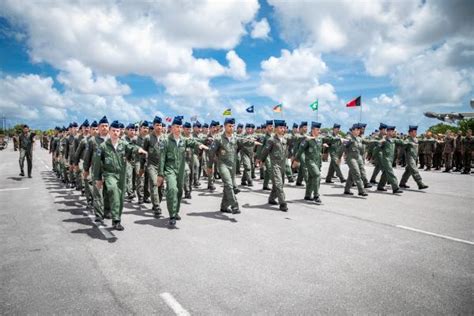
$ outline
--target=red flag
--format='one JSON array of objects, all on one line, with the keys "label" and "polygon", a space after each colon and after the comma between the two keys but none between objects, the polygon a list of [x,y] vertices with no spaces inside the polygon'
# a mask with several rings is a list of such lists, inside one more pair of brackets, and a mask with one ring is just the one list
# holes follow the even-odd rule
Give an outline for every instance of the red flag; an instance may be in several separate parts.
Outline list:
[{"label": "red flag", "polygon": [[166,122],[172,122],[172,118],[170,117],[166,117],[165,121],[166,119]]},{"label": "red flag", "polygon": [[352,107],[361,106],[361,96],[358,96],[358,97],[350,101],[346,104],[346,107]]}]

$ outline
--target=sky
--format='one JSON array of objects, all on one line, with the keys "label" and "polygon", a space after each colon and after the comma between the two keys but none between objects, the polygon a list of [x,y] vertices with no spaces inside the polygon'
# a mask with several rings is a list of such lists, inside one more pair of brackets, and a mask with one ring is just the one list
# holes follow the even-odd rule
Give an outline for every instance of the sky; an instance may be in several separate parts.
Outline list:
[{"label": "sky", "polygon": [[[387,1],[383,0],[324,0],[259,0],[55,1],[33,1],[1,0],[0,8],[0,115],[5,116],[9,124],[26,123],[34,128],[45,129],[77,122],[97,120],[104,115],[124,123],[183,115],[186,121],[197,115],[199,122],[224,121],[223,111],[229,107],[238,122],[261,123],[268,119],[284,119],[289,123],[304,121],[319,121],[327,128],[338,122],[345,129],[359,121],[367,123],[369,130],[375,130],[381,122],[395,126],[402,131],[410,125],[418,125],[424,129],[439,122],[423,116],[423,112],[472,112],[468,102],[473,98],[474,76],[474,1],[466,0]],[[362,108],[346,108],[345,103],[361,95]],[[309,106],[315,100],[319,100],[319,111],[313,112]],[[273,106],[282,103],[283,113],[273,113]],[[250,114],[244,109],[255,106],[255,113]]]}]

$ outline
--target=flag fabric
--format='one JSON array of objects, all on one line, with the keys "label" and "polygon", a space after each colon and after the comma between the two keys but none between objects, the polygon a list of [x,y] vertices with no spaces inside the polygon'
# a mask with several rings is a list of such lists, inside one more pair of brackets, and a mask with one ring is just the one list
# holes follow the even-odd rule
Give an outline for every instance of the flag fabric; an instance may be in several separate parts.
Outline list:
[{"label": "flag fabric", "polygon": [[190,118],[191,122],[197,121],[197,115],[195,115]]},{"label": "flag fabric", "polygon": [[310,104],[310,108],[314,111],[317,111],[318,109],[319,103],[318,105],[318,100],[314,101],[314,102]]},{"label": "flag fabric", "polygon": [[166,117],[165,121],[168,122],[172,122],[172,118],[170,117]]},{"label": "flag fabric", "polygon": [[346,107],[354,107],[361,106],[361,96],[358,96],[358,97],[350,101],[346,104]]},{"label": "flag fabric", "polygon": [[229,108],[227,109],[225,109],[223,113],[223,116],[231,116],[232,114],[231,109]]},{"label": "flag fabric", "polygon": [[253,105],[249,107],[245,110],[249,113],[254,113],[254,106]]},{"label": "flag fabric", "polygon": [[281,113],[282,111],[282,104],[279,104],[273,107],[273,111],[277,113]]}]

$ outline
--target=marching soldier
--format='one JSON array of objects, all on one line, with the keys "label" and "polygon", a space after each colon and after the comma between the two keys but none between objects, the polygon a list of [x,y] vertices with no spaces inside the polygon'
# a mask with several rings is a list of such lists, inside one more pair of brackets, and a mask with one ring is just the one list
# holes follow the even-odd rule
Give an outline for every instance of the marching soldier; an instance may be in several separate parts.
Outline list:
[{"label": "marching soldier", "polygon": [[[150,203],[149,197],[148,182],[148,175],[146,174],[139,157],[136,153],[133,158],[135,162],[135,168],[137,172],[135,178],[136,184],[135,184],[138,200],[138,204]],[[149,124],[146,120],[141,123],[139,130],[139,134],[137,137],[135,144],[140,147],[143,147],[145,138],[149,132]]]},{"label": "marching soldier", "polygon": [[[253,182],[252,173],[255,167],[254,162],[255,143],[251,142],[247,142],[242,144],[241,151],[241,158],[243,166],[243,173],[241,181],[241,185],[246,186],[253,187]],[[245,137],[250,138],[254,136],[254,131],[255,125],[249,123],[245,125]]]},{"label": "marching soldier", "polygon": [[424,143],[424,158],[426,167],[425,171],[430,171],[433,163],[433,155],[436,149],[436,140],[432,138],[432,133],[433,132],[429,131],[426,134],[426,136],[423,141]]},{"label": "marching soldier", "polygon": [[453,132],[448,130],[444,139],[444,145],[443,156],[445,164],[445,168],[444,172],[448,173],[451,172],[453,162],[453,156],[455,148],[455,139],[453,133]]},{"label": "marching soldier", "polygon": [[322,154],[322,150],[323,146],[329,146],[326,144],[323,145],[323,140],[319,137],[320,131],[321,123],[317,122],[311,122],[311,137],[306,139],[301,142],[296,156],[295,162],[299,161],[301,157],[304,153],[308,172],[308,180],[306,184],[305,196],[305,200],[313,201],[317,204],[321,204],[319,192],[321,176]]},{"label": "marching soldier", "polygon": [[340,128],[340,124],[333,124],[332,134],[324,138],[325,141],[329,146],[330,163],[326,178],[326,183],[333,183],[332,179],[335,173],[340,180],[342,184],[346,181],[342,173],[340,168],[340,164],[343,152],[342,139],[339,134]]},{"label": "marching soldier", "polygon": [[372,151],[372,156],[374,165],[374,169],[370,180],[370,183],[375,184],[377,184],[376,178],[378,174],[381,170],[382,160],[383,158],[381,150],[378,144],[380,142],[385,138],[387,125],[383,123],[380,123],[379,128],[379,132],[374,138],[372,141],[373,146]]},{"label": "marching soldier", "polygon": [[443,164],[443,153],[445,144],[443,139],[443,135],[441,134],[437,134],[439,135],[435,135],[436,139],[436,145],[435,152],[433,158],[433,166],[435,170],[440,170]]},{"label": "marching soldier", "polygon": [[262,151],[261,149],[260,159],[256,161],[258,165],[270,158],[272,185],[271,192],[268,201],[269,204],[274,205],[279,205],[279,209],[284,212],[288,211],[284,190],[285,172],[285,168],[288,152],[288,147],[287,140],[285,137],[285,130],[286,124],[284,120],[275,120],[275,132],[273,136],[266,141]]},{"label": "marching soldier", "polygon": [[[185,161],[185,167],[184,190],[184,199],[192,199],[191,193],[192,189],[193,173],[193,152],[194,148],[189,147],[186,148]],[[183,130],[182,135],[184,139],[192,138],[191,131],[191,123],[185,122],[183,126]]]},{"label": "marching soldier", "polygon": [[[92,206],[92,193],[89,184],[89,180],[83,177],[83,162],[85,155],[86,151],[91,128],[87,119],[85,121],[82,125],[83,132],[80,139],[80,142],[75,152],[74,157],[74,165],[76,169],[76,176],[81,183],[80,184],[83,189],[83,194],[85,194],[88,205]],[[95,122],[95,127],[97,130],[97,122]]]},{"label": "marching soldier", "polygon": [[420,175],[417,169],[418,146],[417,133],[417,126],[413,126],[409,126],[408,134],[409,136],[405,143],[405,150],[407,158],[405,171],[401,179],[399,187],[404,188],[410,188],[406,183],[411,175],[417,184],[419,189],[425,189],[429,187],[423,183]]},{"label": "marching soldier", "polygon": [[170,135],[161,142],[160,150],[161,152],[157,186],[159,187],[163,184],[163,180],[166,179],[167,188],[166,189],[166,198],[167,206],[170,217],[169,223],[172,227],[176,225],[176,221],[181,219],[179,212],[181,200],[183,193],[185,154],[186,148],[198,146],[204,149],[208,149],[208,147],[199,143],[195,140],[191,138],[187,139],[181,137],[181,131],[182,121],[181,117],[175,117],[172,123]]},{"label": "marching soldier", "polygon": [[459,130],[455,139],[455,147],[453,159],[454,161],[455,172],[461,172],[463,167],[462,145],[462,143],[463,136],[462,135],[462,131]]},{"label": "marching soldier", "polygon": [[[135,183],[134,179],[137,172],[135,168],[135,162],[134,158],[135,158],[133,154],[128,153],[126,158],[126,198],[125,198],[128,202],[132,202],[135,197]],[[126,127],[124,140],[130,144],[135,144],[136,140],[136,132],[134,124],[131,123]]]},{"label": "marching soldier", "polygon": [[134,151],[141,154],[148,154],[143,149],[135,145],[120,139],[121,127],[119,121],[113,121],[110,127],[109,138],[98,146],[96,153],[97,158],[94,164],[94,178],[96,186],[99,190],[103,189],[105,183],[105,197],[109,202],[112,218],[112,222],[113,228],[120,231],[125,230],[121,223],[121,217],[123,206],[125,189],[126,167],[125,157],[127,151]]},{"label": "marching soldier", "polygon": [[[262,167],[263,167],[263,190],[267,190],[269,191],[273,190],[269,188],[269,183],[272,173],[271,167],[272,168],[270,159],[266,160],[262,159],[261,156],[262,148],[264,148],[267,141],[272,137],[273,127],[273,121],[269,120],[267,120],[265,126],[265,134],[263,138],[261,143],[263,144],[262,147],[257,148],[257,157],[259,157],[264,163]],[[261,171],[262,173],[262,169],[260,169]]]},{"label": "marching soldier", "polygon": [[24,169],[24,163],[26,157],[27,165],[28,178],[32,178],[32,159],[33,161],[32,155],[34,140],[34,134],[30,133],[29,126],[25,124],[21,133],[18,140],[18,147],[20,151],[19,161],[20,169],[20,176],[25,176]]},{"label": "marching soldier", "polygon": [[[199,182],[201,171],[200,157],[202,156],[201,150],[197,147],[193,150],[192,157],[192,161],[193,187],[196,188],[200,187],[200,182]],[[204,140],[202,136],[201,135],[201,128],[202,126],[199,121],[197,121],[193,123],[193,132],[192,137],[198,139],[202,142],[204,142]]]},{"label": "marching soldier", "polygon": [[392,186],[393,194],[402,193],[404,192],[399,188],[397,179],[394,173],[392,165],[395,152],[395,147],[396,143],[403,144],[403,141],[392,138],[395,134],[395,126],[387,126],[387,134],[384,140],[383,140],[378,144],[381,148],[382,156],[382,165],[381,163],[382,174],[377,190],[380,191],[388,191],[385,189],[385,185],[387,182]]},{"label": "marching soldier", "polygon": [[362,142],[359,136],[361,127],[358,123],[355,123],[350,130],[351,132],[349,139],[344,141],[344,149],[346,153],[346,162],[349,168],[349,171],[345,187],[344,194],[353,195],[353,194],[350,190],[354,182],[357,186],[359,196],[366,196],[368,195],[364,188],[364,184],[361,175],[361,168],[363,163],[361,154]]},{"label": "marching soldier", "polygon": [[[302,181],[303,183],[303,179],[306,183],[308,175],[305,163],[305,158],[304,154],[300,157],[298,173],[296,181],[296,186],[303,186]],[[305,140],[307,135],[307,128],[308,122],[304,121],[300,123],[299,130],[300,134],[297,139],[295,144],[295,148],[299,148],[301,142]]]}]

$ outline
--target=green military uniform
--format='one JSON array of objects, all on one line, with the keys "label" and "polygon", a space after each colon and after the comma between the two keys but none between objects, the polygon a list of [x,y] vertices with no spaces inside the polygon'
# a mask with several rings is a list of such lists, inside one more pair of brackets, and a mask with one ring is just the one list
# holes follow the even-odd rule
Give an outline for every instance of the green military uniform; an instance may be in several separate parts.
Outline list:
[{"label": "green military uniform", "polygon": [[[194,148],[186,148],[185,153],[185,174],[183,186],[184,194],[184,198],[188,199],[192,199],[191,198],[193,175],[193,154]],[[188,139],[192,139],[191,135],[188,136],[182,135],[182,137]]]},{"label": "green military uniform", "polygon": [[168,211],[171,219],[175,219],[179,213],[180,205],[183,193],[184,172],[185,162],[185,148],[198,146],[200,144],[195,140],[190,138],[186,139],[183,138],[175,139],[171,133],[167,138],[163,139],[160,145],[161,156],[160,157],[159,171],[158,175],[165,178],[167,187],[166,190],[166,199]]},{"label": "green military uniform", "polygon": [[[106,141],[107,138],[103,138],[99,136],[95,136],[89,138],[86,152],[84,156],[84,161],[83,165],[84,171],[89,172],[92,167],[92,171],[95,170],[95,165],[98,164],[97,168],[100,168],[100,158],[101,157],[97,156],[99,146]],[[92,194],[94,211],[97,217],[103,218],[110,213],[109,200],[107,199],[104,200],[104,195],[106,184],[105,182],[103,188],[99,190],[93,182],[92,189]],[[89,176],[93,179],[93,173]]]},{"label": "green military uniform", "polygon": [[20,175],[24,176],[24,162],[26,157],[27,163],[27,167],[28,177],[31,177],[32,169],[32,163],[33,157],[32,159],[33,143],[34,143],[33,136],[30,132],[26,133],[22,132],[19,137],[19,140],[18,147],[20,151],[19,161],[20,169],[21,172]]},{"label": "green military uniform", "polygon": [[444,140],[444,147],[443,156],[445,164],[445,168],[444,172],[448,172],[452,169],[453,163],[453,156],[455,148],[455,138],[449,135],[447,135]]},{"label": "green military uniform", "polygon": [[341,182],[345,182],[345,179],[341,171],[340,166],[340,162],[342,157],[343,151],[342,140],[340,136],[336,134],[332,134],[325,137],[324,138],[325,143],[327,143],[329,147],[329,151],[330,161],[328,172],[326,178],[326,183],[331,183],[333,178],[334,174],[339,178]]},{"label": "green military uniform", "polygon": [[462,140],[463,167],[464,167],[462,174],[470,174],[471,170],[472,156],[474,149],[474,136],[473,138],[471,134],[466,135]]},{"label": "green military uniform", "polygon": [[[202,156],[202,150],[197,147],[193,149],[192,158],[192,167],[193,183],[192,183],[194,187],[199,187],[200,185],[199,178],[200,180],[201,169],[201,165],[200,161]],[[199,134],[195,132],[193,132],[192,136],[194,139],[198,139],[201,143],[205,141],[202,135]]]},{"label": "green military uniform", "polygon": [[[264,149],[268,140],[272,138],[272,134],[266,132],[261,141],[262,145],[262,146],[257,148],[257,157],[261,157],[259,158],[264,162],[263,169],[263,189],[265,190],[269,189],[269,182],[272,177],[273,174],[272,169],[271,159],[267,159],[265,160],[261,158],[263,147]],[[285,170],[283,167],[283,171]],[[286,160],[286,155],[285,158]]]},{"label": "green military uniform", "polygon": [[322,146],[323,142],[322,138],[318,137],[316,138],[309,138],[301,142],[296,156],[296,160],[299,161],[301,156],[304,154],[306,161],[306,165],[308,172],[308,180],[306,183],[305,196],[305,200],[313,200],[320,204],[319,192],[321,176],[322,154]]},{"label": "green military uniform", "polygon": [[[298,186],[302,186],[303,184],[302,183],[304,179],[305,183],[306,183],[308,179],[308,175],[305,160],[305,154],[303,153],[299,160],[300,166],[299,164],[298,175],[296,181],[296,185]],[[295,148],[299,148],[300,144],[306,139],[306,135],[300,133],[296,139],[295,144]]]},{"label": "green military uniform", "polygon": [[417,184],[419,189],[423,189],[428,187],[422,182],[422,179],[419,173],[417,168],[418,148],[418,142],[417,138],[409,136],[405,143],[406,161],[406,168],[401,178],[400,187],[408,187],[406,184],[411,175]]},{"label": "green military uniform", "polygon": [[146,136],[144,141],[143,148],[148,154],[146,166],[146,171],[148,175],[150,192],[153,210],[157,216],[161,214],[161,209],[160,204],[163,197],[163,187],[157,187],[157,179],[159,174],[161,153],[160,150],[160,145],[162,141],[165,137],[164,135],[158,135],[154,132],[152,132]]},{"label": "green military uniform", "polygon": [[433,155],[435,151],[436,147],[436,140],[432,138],[430,137],[432,136],[428,136],[423,140],[424,146],[424,156],[426,168],[427,171],[431,170],[431,169],[433,162]]},{"label": "green military uniform", "polygon": [[[254,160],[255,146],[254,142],[243,142],[240,150],[241,154],[241,158],[243,167],[243,173],[241,181],[242,181],[241,185],[253,186],[252,171],[255,167],[254,164]],[[246,135],[242,138],[252,138],[252,135]]]},{"label": "green military uniform", "polygon": [[[371,140],[372,152],[372,156],[374,167],[370,181],[370,183],[374,183],[375,184],[377,183],[376,178],[381,170],[382,161],[383,157],[379,144],[384,138],[383,134],[379,133]],[[379,128],[380,129],[386,129],[387,126],[385,124],[381,124]]]},{"label": "green military uniform", "polygon": [[276,204],[277,199],[280,205],[280,210],[284,211],[288,210],[284,191],[285,171],[285,166],[288,153],[288,147],[287,140],[284,136],[280,137],[275,135],[268,139],[262,149],[260,159],[263,161],[270,160],[271,166],[272,189],[269,198],[269,204]]},{"label": "green military uniform", "polygon": [[[87,151],[88,141],[89,137],[82,137],[82,138],[76,151],[75,154],[74,164],[77,166],[80,172],[84,169],[84,165],[83,161]],[[90,181],[89,177],[87,178],[83,178],[82,173],[80,178],[82,182],[87,202],[90,205],[92,205],[92,201],[93,199],[92,194],[92,190],[90,185]]]},{"label": "green military uniform", "polygon": [[346,153],[346,162],[349,168],[348,176],[346,182],[344,194],[353,194],[349,192],[354,182],[357,186],[359,195],[365,196],[367,193],[365,192],[364,185],[361,175],[361,170],[363,163],[361,153],[362,141],[360,138],[353,135],[350,135],[347,141],[345,142],[344,149]]},{"label": "green military uniform", "polygon": [[[135,168],[135,164],[134,155],[131,153],[127,153],[126,156],[126,195],[127,199],[131,201],[134,197],[135,188],[134,184],[135,182],[134,180],[136,175],[138,171],[137,172]],[[124,139],[127,143],[131,144],[135,144],[135,139],[133,139],[125,135]]]},{"label": "green military uniform", "polygon": [[[136,181],[135,186],[138,199],[138,203],[143,203],[149,199],[148,176],[149,175],[145,172],[141,177],[139,173],[142,168],[142,164],[140,160],[140,156],[136,153],[133,158],[135,162],[135,172],[136,170],[135,181]],[[145,136],[138,135],[135,144],[138,146],[143,148],[145,139]]]},{"label": "green military uniform", "polygon": [[96,181],[103,180],[105,189],[105,197],[109,202],[112,219],[114,223],[120,222],[123,208],[125,188],[126,168],[126,152],[134,151],[138,153],[138,147],[121,139],[118,139],[115,148],[112,142],[110,138],[99,145],[96,151],[96,160],[94,161],[93,172],[94,183]]},{"label": "green military uniform", "polygon": [[379,181],[377,190],[382,191],[386,191],[384,188],[387,182],[390,184],[394,193],[400,192],[397,179],[394,173],[392,165],[394,157],[396,144],[405,144],[402,140],[391,138],[386,137],[384,141],[383,141],[378,145],[381,147],[382,159],[381,167],[382,171],[382,175],[380,181]]}]

